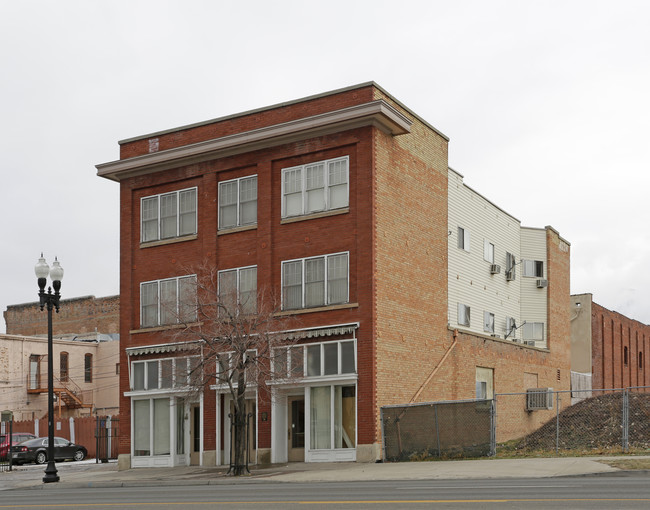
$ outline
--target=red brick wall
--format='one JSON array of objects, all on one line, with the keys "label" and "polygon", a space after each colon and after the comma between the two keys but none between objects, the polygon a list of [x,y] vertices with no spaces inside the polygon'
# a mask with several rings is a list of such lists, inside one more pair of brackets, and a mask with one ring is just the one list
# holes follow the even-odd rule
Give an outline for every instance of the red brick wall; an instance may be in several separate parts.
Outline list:
[{"label": "red brick wall", "polygon": [[[112,296],[97,298],[93,296],[86,296],[77,298],[61,300],[59,312],[53,318],[53,335],[90,333],[96,331],[100,333],[119,333],[119,316],[120,296]],[[47,323],[46,312],[41,312],[39,303],[26,303],[28,304],[10,305],[4,313],[7,334],[31,336],[47,334]]]},{"label": "red brick wall", "polygon": [[[650,386],[650,374],[647,363],[650,352],[650,325],[645,325],[614,311],[609,310],[592,301],[592,315],[591,319],[592,339],[592,385],[593,389],[610,388],[622,388],[634,386]],[[627,364],[625,360],[625,351],[627,347]]]}]

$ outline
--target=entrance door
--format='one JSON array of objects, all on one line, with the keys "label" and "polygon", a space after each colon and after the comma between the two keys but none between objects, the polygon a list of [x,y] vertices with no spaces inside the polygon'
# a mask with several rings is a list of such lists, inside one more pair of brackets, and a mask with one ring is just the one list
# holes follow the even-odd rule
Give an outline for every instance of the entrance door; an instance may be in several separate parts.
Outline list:
[{"label": "entrance door", "polygon": [[298,397],[288,397],[289,424],[288,431],[288,461],[293,462],[305,462],[305,456],[304,448],[305,444],[305,401],[303,396]]},{"label": "entrance door", "polygon": [[192,405],[190,411],[190,465],[200,465],[201,432],[200,405]]}]

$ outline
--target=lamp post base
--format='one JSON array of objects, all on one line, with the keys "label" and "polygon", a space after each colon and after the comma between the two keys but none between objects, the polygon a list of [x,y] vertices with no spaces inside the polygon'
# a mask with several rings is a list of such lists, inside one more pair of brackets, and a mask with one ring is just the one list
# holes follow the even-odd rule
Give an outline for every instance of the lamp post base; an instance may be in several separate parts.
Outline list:
[{"label": "lamp post base", "polygon": [[45,471],[45,475],[43,478],[43,482],[45,483],[58,482],[60,478],[58,476],[54,461],[50,460]]}]

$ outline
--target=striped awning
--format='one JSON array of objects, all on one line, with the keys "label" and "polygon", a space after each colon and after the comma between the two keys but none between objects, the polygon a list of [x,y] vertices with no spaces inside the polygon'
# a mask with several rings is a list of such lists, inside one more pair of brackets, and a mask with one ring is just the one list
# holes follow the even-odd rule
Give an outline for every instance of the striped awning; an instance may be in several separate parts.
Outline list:
[{"label": "striped awning", "polygon": [[187,342],[179,342],[146,346],[138,347],[131,347],[125,349],[128,356],[164,353],[188,351],[195,350],[200,347],[202,341],[191,341]]},{"label": "striped awning", "polygon": [[341,325],[328,327],[312,328],[290,331],[280,334],[279,338],[283,340],[295,340],[325,337],[337,336],[353,334],[359,326],[356,322],[355,324]]}]

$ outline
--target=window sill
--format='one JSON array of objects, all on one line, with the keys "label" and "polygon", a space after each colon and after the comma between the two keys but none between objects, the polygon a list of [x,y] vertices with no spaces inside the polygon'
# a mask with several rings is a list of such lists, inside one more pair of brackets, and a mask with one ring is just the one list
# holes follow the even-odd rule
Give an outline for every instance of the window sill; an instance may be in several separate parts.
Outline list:
[{"label": "window sill", "polygon": [[359,304],[357,303],[344,303],[346,304],[331,305],[319,307],[287,310],[275,313],[274,316],[278,317],[283,316],[295,315],[302,314],[336,310],[358,308]]},{"label": "window sill", "polygon": [[129,333],[132,334],[136,334],[154,332],[186,328],[184,327],[199,326],[203,324],[200,321],[195,323],[191,323],[186,325],[184,324],[162,325],[162,326],[147,327],[138,329],[130,330]]},{"label": "window sill", "polygon": [[281,220],[281,224],[288,224],[297,222],[338,215],[349,213],[349,207],[339,209],[315,213],[304,215],[284,218]]},{"label": "window sill", "polygon": [[140,248],[147,248],[154,247],[182,242],[184,242],[198,239],[198,234],[193,234],[175,238],[174,238],[155,241],[143,242],[140,243]]},{"label": "window sill", "polygon": [[217,235],[219,236],[228,234],[257,229],[257,224],[253,224],[255,225],[249,225],[238,227],[227,228],[219,230],[218,229]]}]

